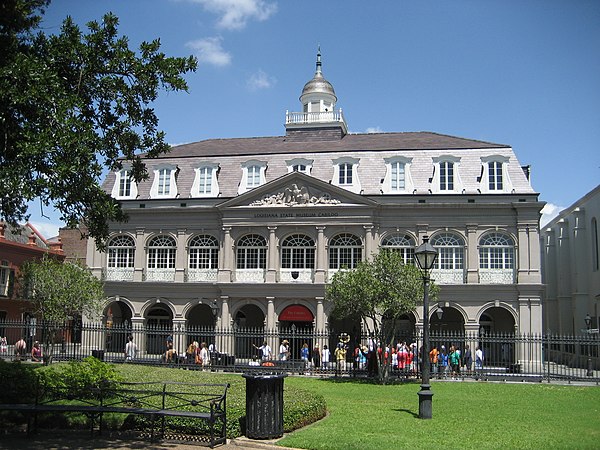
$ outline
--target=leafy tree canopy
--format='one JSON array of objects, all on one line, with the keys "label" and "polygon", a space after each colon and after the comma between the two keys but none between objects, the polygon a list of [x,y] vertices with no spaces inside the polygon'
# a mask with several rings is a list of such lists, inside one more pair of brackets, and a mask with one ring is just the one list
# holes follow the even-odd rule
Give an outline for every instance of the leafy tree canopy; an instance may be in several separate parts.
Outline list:
[{"label": "leafy tree canopy", "polygon": [[108,12],[101,21],[89,22],[85,33],[67,16],[59,33],[50,36],[38,30],[41,17],[50,0],[7,0],[0,3],[0,180],[0,218],[12,224],[29,219],[28,202],[38,198],[43,206],[54,205],[67,225],[73,227],[81,223],[87,227],[89,235],[96,239],[99,248],[103,248],[108,234],[108,222],[127,220],[117,201],[101,189],[101,179],[105,169],[120,170],[126,162],[135,182],[147,179],[148,173],[141,156],[152,158],[169,151],[164,134],[158,128],[158,119],[152,106],[160,91],[188,91],[183,74],[196,70],[197,62],[193,57],[167,57],[160,49],[160,41],[142,42],[137,53],[130,49],[127,37],[118,35],[118,17]]},{"label": "leafy tree canopy", "polygon": [[48,256],[44,256],[41,260],[29,260],[21,266],[21,280],[19,284],[24,290],[23,297],[31,302],[34,314],[44,321],[53,322],[62,322],[79,315],[84,315],[88,317],[97,317],[106,298],[101,281],[97,278],[86,268],[76,263],[64,263]]},{"label": "leafy tree canopy", "polygon": [[[421,271],[413,265],[404,264],[404,260],[399,252],[383,249],[370,261],[362,261],[354,270],[341,270],[336,273],[326,291],[326,299],[332,302],[334,307],[332,315],[339,318],[354,317],[360,317],[368,331],[369,335],[374,337],[384,344],[391,346],[393,342],[389,342],[384,338],[393,339],[396,329],[397,320],[403,315],[414,310],[423,299],[424,290],[423,279]],[[386,361],[382,361],[380,354],[379,374],[383,381],[387,376]],[[439,292],[439,287],[432,283],[430,287],[430,298],[435,299]],[[383,325],[387,328],[384,335]]]}]

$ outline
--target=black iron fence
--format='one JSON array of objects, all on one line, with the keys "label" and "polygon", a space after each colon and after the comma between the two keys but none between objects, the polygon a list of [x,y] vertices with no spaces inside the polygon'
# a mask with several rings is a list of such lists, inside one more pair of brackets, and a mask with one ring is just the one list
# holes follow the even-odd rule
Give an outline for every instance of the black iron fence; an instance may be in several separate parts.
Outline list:
[{"label": "black iron fence", "polygon": [[[275,365],[296,373],[326,375],[363,376],[373,370],[371,357],[376,354],[378,361],[387,361],[391,377],[419,378],[422,365],[420,354],[423,336],[419,333],[379,343],[365,335],[349,336],[341,344],[338,334],[293,327],[274,330],[202,327],[175,324],[171,327],[136,324],[119,326],[71,321],[59,325],[40,322],[18,322],[2,321],[0,327],[0,357],[9,361],[15,357],[16,343],[22,338],[26,344],[26,359],[30,356],[35,341],[39,341],[44,355],[51,355],[54,361],[79,360],[91,355],[110,362],[127,362],[125,350],[130,337],[136,349],[130,362],[141,364],[164,364],[215,370],[244,371],[265,365]],[[431,363],[432,378],[472,378],[491,379],[591,381],[600,383],[600,338],[596,333],[577,336],[459,333],[430,332],[430,343],[441,353],[436,364]],[[453,370],[449,355],[453,347],[460,350],[460,365]],[[204,345],[209,359],[198,365],[196,355]],[[446,364],[444,354],[449,357]]]}]

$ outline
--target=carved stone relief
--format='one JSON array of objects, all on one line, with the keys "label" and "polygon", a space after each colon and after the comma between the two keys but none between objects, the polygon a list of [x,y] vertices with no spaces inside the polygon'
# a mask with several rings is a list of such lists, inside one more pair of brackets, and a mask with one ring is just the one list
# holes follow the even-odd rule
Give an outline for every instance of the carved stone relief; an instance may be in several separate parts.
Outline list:
[{"label": "carved stone relief", "polygon": [[341,203],[339,200],[330,198],[329,193],[320,193],[312,196],[306,186],[298,187],[298,184],[292,184],[291,186],[287,187],[281,192],[274,194],[265,196],[261,199],[251,203],[250,206],[270,206],[275,205],[290,206],[313,205],[323,204],[332,205]]}]

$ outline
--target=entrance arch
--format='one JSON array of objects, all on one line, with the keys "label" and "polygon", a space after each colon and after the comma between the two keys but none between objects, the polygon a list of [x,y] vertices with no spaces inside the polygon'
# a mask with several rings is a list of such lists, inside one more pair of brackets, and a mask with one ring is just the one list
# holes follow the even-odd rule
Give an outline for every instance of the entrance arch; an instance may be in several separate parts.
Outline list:
[{"label": "entrance arch", "polygon": [[447,352],[453,344],[462,350],[465,344],[464,327],[464,316],[459,310],[451,306],[442,308],[441,318],[439,317],[436,309],[431,313],[429,318],[431,335],[430,340],[431,346],[435,345],[439,350],[443,345]]},{"label": "entrance arch", "polygon": [[314,317],[311,311],[304,305],[295,304],[287,307],[279,314],[280,339],[287,339],[289,342],[290,359],[299,359],[302,346],[306,343],[311,353],[314,346],[313,337]]},{"label": "entrance arch", "polygon": [[353,351],[361,342],[362,336],[361,318],[357,316],[358,317],[348,317],[341,319],[335,318],[331,318],[329,324],[329,335],[328,344],[331,356],[330,357],[330,364],[335,365],[335,358],[334,353],[337,346],[340,341],[340,336],[343,332],[348,335],[350,340],[347,344],[348,349],[347,354],[347,360],[351,362]]},{"label": "entrance arch", "polygon": [[103,323],[107,328],[105,349],[110,352],[123,352],[127,341],[127,336],[132,332],[132,324],[131,319],[133,315],[131,308],[124,301],[113,301],[106,306],[103,313]]},{"label": "entrance arch", "polygon": [[514,335],[515,331],[515,320],[512,314],[507,309],[500,307],[491,307],[484,310],[479,319],[479,346],[483,351],[486,364],[496,366],[507,367],[514,363],[516,359]]},{"label": "entrance arch", "polygon": [[186,348],[190,344],[195,341],[199,343],[205,342],[209,348],[212,343],[214,348],[215,341],[215,329],[216,319],[210,306],[206,304],[199,304],[190,309],[187,315],[187,319]]},{"label": "entrance arch", "polygon": [[243,306],[235,313],[233,326],[234,330],[234,353],[236,358],[251,358],[256,355],[256,351],[253,346],[253,344],[258,346],[263,344],[264,336],[265,316],[263,312],[257,305],[248,304]]},{"label": "entrance arch", "polygon": [[149,308],[146,314],[147,338],[147,352],[150,354],[165,354],[167,338],[172,335],[173,323],[173,316],[171,310],[164,304],[159,303]]}]

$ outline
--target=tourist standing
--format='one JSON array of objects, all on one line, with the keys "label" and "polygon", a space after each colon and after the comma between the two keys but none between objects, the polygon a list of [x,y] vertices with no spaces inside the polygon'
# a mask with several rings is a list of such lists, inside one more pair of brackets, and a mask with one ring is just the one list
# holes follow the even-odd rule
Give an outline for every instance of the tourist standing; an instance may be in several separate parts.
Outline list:
[{"label": "tourist standing", "polygon": [[325,370],[329,369],[330,355],[330,350],[329,350],[327,345],[324,345],[321,356],[322,356],[322,361],[321,361],[323,369]]},{"label": "tourist standing", "polygon": [[137,346],[133,341],[133,336],[129,334],[127,345],[126,343],[124,354],[125,352],[125,357],[126,361],[132,361],[136,356],[138,350]]}]

